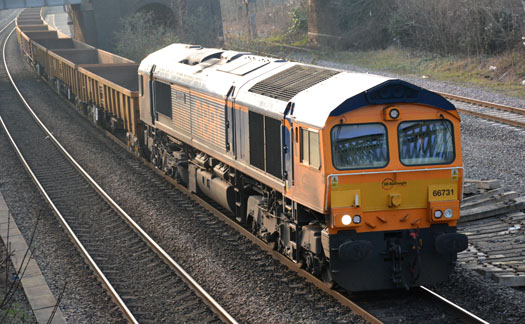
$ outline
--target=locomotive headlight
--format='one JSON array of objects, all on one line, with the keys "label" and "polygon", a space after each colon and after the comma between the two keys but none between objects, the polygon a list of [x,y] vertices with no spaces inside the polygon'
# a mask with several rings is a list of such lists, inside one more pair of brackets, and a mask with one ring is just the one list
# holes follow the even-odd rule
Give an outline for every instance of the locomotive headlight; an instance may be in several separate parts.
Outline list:
[{"label": "locomotive headlight", "polygon": [[354,215],[352,220],[354,220],[352,221],[356,224],[360,224],[362,219],[361,220],[361,216],[359,215]]},{"label": "locomotive headlight", "polygon": [[434,218],[439,219],[443,216],[443,212],[440,210],[435,210],[434,213]]},{"label": "locomotive headlight", "polygon": [[397,119],[399,116],[400,115],[399,110],[394,108],[389,111],[389,114],[390,118],[395,119]]},{"label": "locomotive headlight", "polygon": [[341,220],[342,224],[346,226],[351,224],[352,221],[352,217],[349,215],[345,215],[343,216],[342,216]]},{"label": "locomotive headlight", "polygon": [[445,218],[449,219],[450,218],[453,216],[453,210],[449,208],[445,210],[444,214]]}]

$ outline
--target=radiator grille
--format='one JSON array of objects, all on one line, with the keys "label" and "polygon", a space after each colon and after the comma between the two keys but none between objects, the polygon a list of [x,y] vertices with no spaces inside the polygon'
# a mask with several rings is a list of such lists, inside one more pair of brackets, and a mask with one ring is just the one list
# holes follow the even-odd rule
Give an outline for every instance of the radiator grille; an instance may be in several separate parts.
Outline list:
[{"label": "radiator grille", "polygon": [[225,123],[224,106],[214,102],[191,95],[191,117],[192,119],[191,130],[193,137],[201,139],[212,145],[216,146],[216,148],[224,150],[225,148]]},{"label": "radiator grille", "polygon": [[296,65],[289,68],[255,84],[249,91],[269,97],[284,101],[288,101],[300,92],[313,86],[341,72],[332,70],[315,67],[300,65]]},{"label": "radiator grille", "polygon": [[172,88],[171,92],[172,98],[172,118],[175,129],[189,136],[191,133],[191,124],[190,115],[191,117],[190,105],[189,94],[181,91],[176,90]]},{"label": "radiator grille", "polygon": [[184,91],[177,90],[173,88],[171,89],[172,107],[172,112],[173,128],[178,131],[216,147],[218,149],[224,150],[226,145],[225,132],[225,115],[224,106],[218,103]]}]

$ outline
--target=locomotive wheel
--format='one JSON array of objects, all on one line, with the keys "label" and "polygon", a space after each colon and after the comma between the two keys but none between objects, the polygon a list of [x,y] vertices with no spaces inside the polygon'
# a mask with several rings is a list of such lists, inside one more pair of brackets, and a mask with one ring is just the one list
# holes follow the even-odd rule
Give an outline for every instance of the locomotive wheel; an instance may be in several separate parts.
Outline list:
[{"label": "locomotive wheel", "polygon": [[267,243],[268,247],[273,250],[276,250],[277,248],[277,243],[275,241],[271,241]]},{"label": "locomotive wheel", "polygon": [[335,286],[335,282],[333,280],[329,267],[327,266],[328,267],[324,267],[321,274],[321,278],[324,282],[326,286],[330,289],[331,289]]},{"label": "locomotive wheel", "polygon": [[278,243],[279,239],[279,234],[275,232],[270,236],[270,237],[267,244],[268,244],[268,248],[269,247],[273,250],[277,250],[279,245]]},{"label": "locomotive wheel", "polygon": [[257,234],[258,226],[257,227],[257,223],[252,217],[251,222],[251,230],[253,234]]},{"label": "locomotive wheel", "polygon": [[132,151],[133,153],[136,157],[140,157],[140,151],[138,147],[132,147]]}]

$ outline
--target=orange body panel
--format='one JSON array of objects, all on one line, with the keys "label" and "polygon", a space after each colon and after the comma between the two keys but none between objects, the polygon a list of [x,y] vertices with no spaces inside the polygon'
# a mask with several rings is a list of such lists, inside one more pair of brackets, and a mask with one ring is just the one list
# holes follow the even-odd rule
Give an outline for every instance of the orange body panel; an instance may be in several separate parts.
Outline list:
[{"label": "orange body panel", "polygon": [[[300,143],[298,137],[294,138],[294,182],[287,192],[288,197],[311,208],[331,215],[330,233],[335,235],[339,230],[354,229],[358,232],[386,231],[410,228],[426,228],[435,223],[445,222],[452,226],[456,225],[459,214],[459,201],[461,197],[463,175],[460,136],[459,115],[454,111],[450,112],[435,108],[413,104],[397,104],[401,114],[397,120],[388,120],[383,112],[387,106],[379,105],[361,108],[337,117],[330,117],[326,125],[320,132],[321,153],[322,161],[319,169],[300,163]],[[332,163],[331,129],[340,123],[351,124],[382,123],[387,130],[389,161],[385,167],[379,168],[348,170],[337,170]],[[455,157],[451,164],[437,165],[407,166],[402,164],[399,158],[397,130],[400,123],[405,121],[438,120],[444,118],[449,120],[453,126]],[[429,216],[433,207],[438,205],[453,209],[454,217],[437,221]],[[339,218],[345,214],[362,216],[361,224],[342,225]],[[428,197],[431,189],[448,188],[452,194],[448,197]],[[295,131],[306,126],[294,124]],[[331,199],[337,199],[333,207]]]}]

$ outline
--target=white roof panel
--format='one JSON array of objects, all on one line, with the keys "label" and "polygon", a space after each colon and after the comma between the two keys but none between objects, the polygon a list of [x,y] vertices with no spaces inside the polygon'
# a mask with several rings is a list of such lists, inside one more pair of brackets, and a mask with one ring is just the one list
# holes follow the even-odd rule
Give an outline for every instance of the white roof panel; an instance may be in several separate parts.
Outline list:
[{"label": "white roof panel", "polygon": [[[139,69],[141,73],[149,74],[153,65],[156,65],[154,76],[167,82],[178,83],[189,87],[194,90],[209,93],[224,98],[231,86],[235,85],[236,89],[233,95],[237,103],[244,105],[261,113],[278,118],[282,117],[288,102],[272,98],[268,96],[249,91],[254,85],[296,65],[308,65],[230,51],[223,51],[221,58],[207,61],[194,65],[183,64],[182,61],[189,57],[206,57],[205,53],[219,52],[223,50],[209,49],[183,44],[173,44],[149,55],[141,63]],[[347,99],[389,80],[389,78],[363,73],[353,73],[341,71],[340,73],[297,93],[290,101],[296,105],[292,116],[298,121],[319,128],[323,128],[331,112]]]},{"label": "white roof panel", "polygon": [[317,127],[322,128],[331,112],[346,100],[380,84],[390,79],[381,76],[363,73],[357,73],[343,72],[312,87],[299,93],[291,100],[295,105],[293,116],[299,121]]}]

